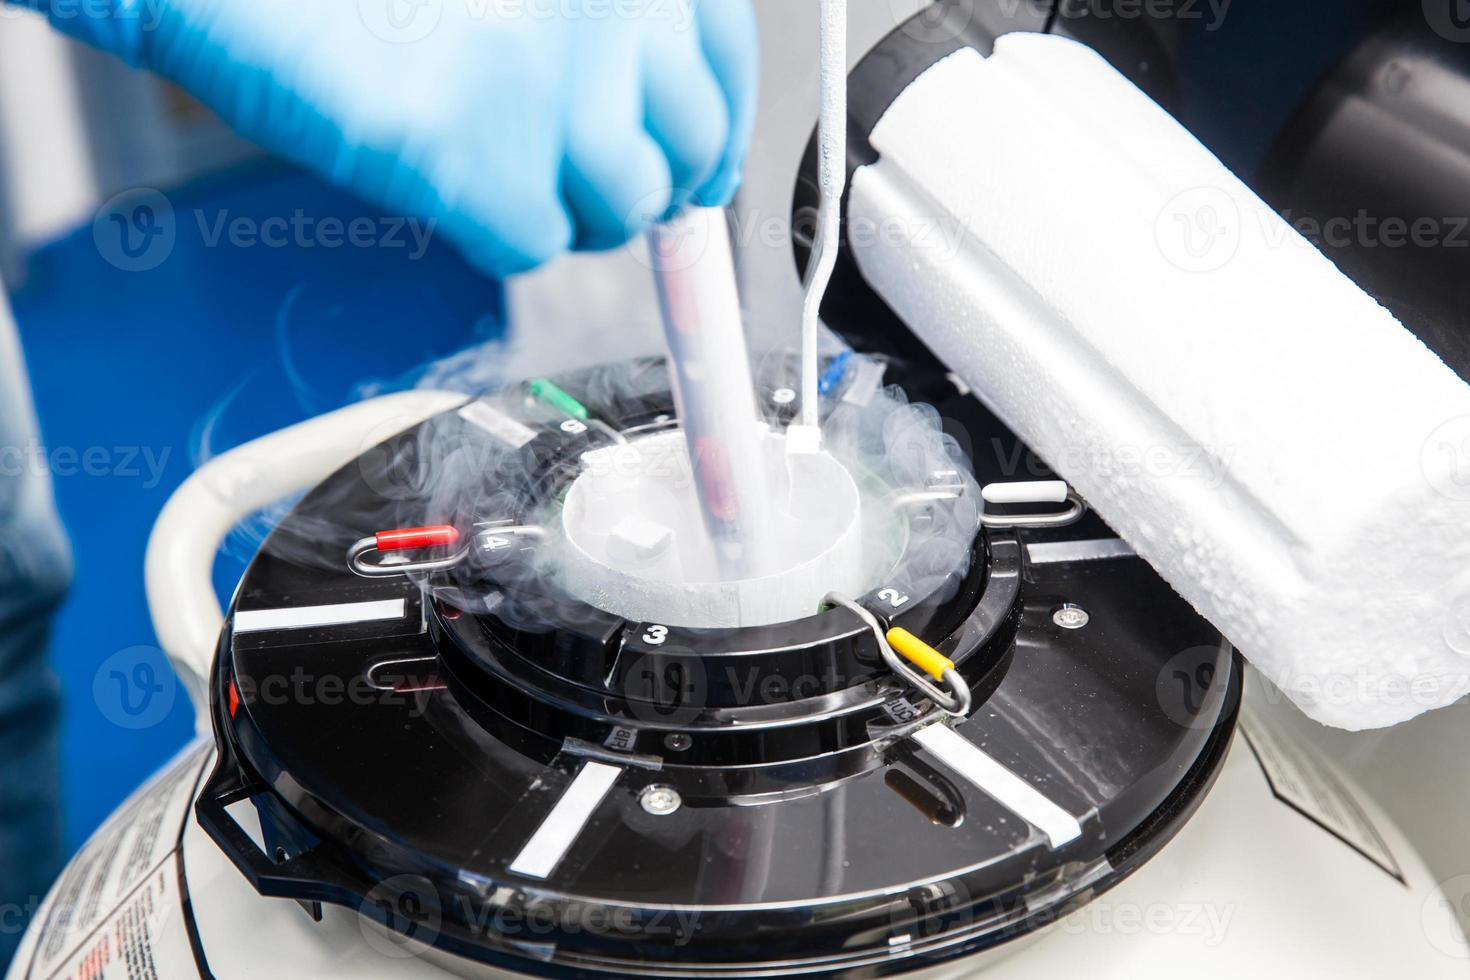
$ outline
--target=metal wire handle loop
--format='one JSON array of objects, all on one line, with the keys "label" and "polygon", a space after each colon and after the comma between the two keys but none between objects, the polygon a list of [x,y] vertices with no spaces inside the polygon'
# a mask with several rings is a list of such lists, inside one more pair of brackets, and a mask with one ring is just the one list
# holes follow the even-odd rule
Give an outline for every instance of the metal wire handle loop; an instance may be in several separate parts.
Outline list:
[{"label": "metal wire handle loop", "polygon": [[401,575],[411,572],[426,572],[442,570],[453,567],[464,561],[471,549],[468,544],[462,546],[452,554],[443,558],[385,564],[369,560],[370,556],[379,553],[375,536],[367,536],[353,544],[347,554],[348,567],[357,575],[368,578],[383,578]]},{"label": "metal wire handle loop", "polygon": [[871,631],[885,662],[893,672],[932,701],[942,710],[951,716],[962,717],[968,715],[972,705],[972,693],[967,683],[956,669],[944,670],[944,683],[948,690],[943,692],[925,676],[914,669],[893,649],[880,622],[871,612],[854,601],[837,593],[829,593],[823,598],[826,604],[846,608],[860,618]]},{"label": "metal wire handle loop", "polygon": [[1068,505],[1067,509],[1053,513],[1006,516],[981,513],[980,518],[981,525],[990,528],[1042,528],[1061,527],[1076,523],[1086,514],[1087,506],[1080,496],[1069,487],[1066,498]]}]

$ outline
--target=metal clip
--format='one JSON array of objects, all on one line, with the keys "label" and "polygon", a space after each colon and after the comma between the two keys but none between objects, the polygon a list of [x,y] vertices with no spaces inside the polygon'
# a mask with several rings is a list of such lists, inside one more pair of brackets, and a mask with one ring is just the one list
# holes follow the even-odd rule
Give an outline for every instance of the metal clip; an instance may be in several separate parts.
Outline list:
[{"label": "metal clip", "polygon": [[[358,541],[348,550],[347,559],[350,569],[358,575],[371,578],[388,577],[414,572],[433,572],[451,568],[463,562],[474,552],[480,560],[493,560],[511,548],[516,537],[539,540],[545,536],[544,528],[533,525],[520,525],[506,521],[478,523],[476,533],[463,544],[458,529],[446,525],[381,532]],[[436,558],[417,560],[383,561],[371,560],[371,555],[457,546],[451,554]]]},{"label": "metal clip", "polygon": [[919,490],[896,494],[890,497],[889,505],[896,509],[924,506],[934,503],[956,501],[964,496],[965,482],[957,470],[937,470],[930,473],[923,490]]},{"label": "metal clip", "polygon": [[1063,527],[1077,522],[1086,514],[1087,506],[1080,496],[1064,480],[989,484],[981,490],[984,503],[1019,504],[1048,503],[1068,503],[1068,508],[1054,513],[1006,516],[980,513],[981,526],[992,528],[1040,528]]},{"label": "metal clip", "polygon": [[680,425],[678,419],[671,415],[658,415],[654,420],[624,429],[619,433],[623,438],[624,442],[646,435],[659,433],[675,429]]},{"label": "metal clip", "polygon": [[[428,572],[442,570],[456,566],[466,558],[470,551],[468,544],[461,546],[451,554],[442,558],[386,563],[370,560],[370,556],[384,553],[379,544],[379,535],[373,535],[359,540],[351,546],[347,554],[347,562],[350,569],[359,576],[370,578],[390,577],[415,572]],[[396,549],[393,553],[407,549]]]},{"label": "metal clip", "polygon": [[892,671],[949,715],[960,718],[968,715],[972,705],[972,693],[966,681],[952,665],[943,670],[943,683],[948,690],[941,690],[929,681],[927,677],[914,670],[893,648],[881,624],[873,613],[854,601],[836,593],[828,593],[824,599],[825,604],[843,607],[857,615],[871,631],[885,662]]}]

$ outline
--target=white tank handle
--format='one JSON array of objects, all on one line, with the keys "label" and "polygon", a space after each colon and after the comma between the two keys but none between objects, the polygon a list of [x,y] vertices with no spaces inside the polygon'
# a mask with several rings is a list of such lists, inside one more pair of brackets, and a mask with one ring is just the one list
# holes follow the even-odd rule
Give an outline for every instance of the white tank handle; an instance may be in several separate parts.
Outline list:
[{"label": "white tank handle", "polygon": [[464,403],[466,395],[443,391],[409,391],[355,404],[254,440],[210,460],[179,487],[165,505],[151,532],[145,560],[145,585],[150,612],[158,640],[188,692],[196,711],[196,728],[208,730],[207,681],[224,616],[212,584],[214,558],[223,539],[237,523],[272,502],[315,485],[367,449],[431,417]]}]

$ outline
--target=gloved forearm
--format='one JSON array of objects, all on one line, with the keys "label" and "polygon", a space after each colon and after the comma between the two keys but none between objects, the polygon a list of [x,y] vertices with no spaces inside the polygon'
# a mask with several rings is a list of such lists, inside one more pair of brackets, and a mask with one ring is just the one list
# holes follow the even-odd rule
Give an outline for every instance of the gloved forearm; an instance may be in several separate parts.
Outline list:
[{"label": "gloved forearm", "polygon": [[619,244],[676,206],[726,203],[738,183],[753,120],[757,57],[754,17],[748,0],[583,0],[310,0],[23,0],[44,12],[58,28],[177,81],[246,135],[394,212],[420,218],[460,245],[471,262],[495,276],[530,268],[568,248],[606,248]]}]

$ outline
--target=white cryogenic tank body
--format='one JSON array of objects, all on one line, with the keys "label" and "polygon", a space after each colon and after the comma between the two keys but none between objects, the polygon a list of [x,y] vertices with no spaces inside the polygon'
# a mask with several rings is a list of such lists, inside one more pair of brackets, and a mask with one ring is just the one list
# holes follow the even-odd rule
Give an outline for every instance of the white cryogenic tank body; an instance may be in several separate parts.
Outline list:
[{"label": "white cryogenic tank body", "polygon": [[864,278],[912,330],[1189,601],[1315,720],[1344,728],[1382,728],[1470,693],[1470,644],[1464,626],[1470,602],[1470,488],[1457,468],[1470,428],[1470,388],[1233,175],[1199,142],[1098,55],[1076,42],[1048,35],[1007,34],[988,57],[966,47],[935,63],[899,94],[869,135],[878,160],[854,173],[848,214],[849,242]]},{"label": "white cryogenic tank body", "polygon": [[[988,951],[911,974],[928,977],[986,976],[1006,980],[1086,975],[1231,977],[1289,975],[1463,977],[1470,952],[1447,899],[1400,832],[1334,766],[1316,757],[1271,719],[1279,706],[1249,700],[1222,770],[1182,829],[1126,880],[1042,930]],[[436,926],[433,914],[414,916],[409,938],[389,933],[353,908],[322,905],[320,922],[293,899],[262,897],[198,823],[194,808],[201,786],[216,763],[214,747],[202,736],[121,806],[74,857],[40,907],[7,975],[10,980],[68,977],[108,980],[144,975],[163,978],[420,977],[509,975],[431,948]],[[335,465],[382,436],[439,411],[453,396],[432,392],[433,397],[378,399],[235,450],[184,484],[157,527],[152,567],[173,589],[159,592],[154,610],[176,663],[207,677],[214,638],[203,627],[217,613],[203,555],[212,553],[231,521],[183,521],[205,498],[209,517],[241,516],[268,487],[311,474],[295,467]],[[364,898],[363,910],[397,909],[391,901],[434,885],[411,873],[383,881]],[[532,919],[486,923],[487,938],[538,947]],[[255,806],[245,799],[225,809],[257,848],[263,839]],[[180,603],[189,607],[196,632],[174,629]],[[220,474],[231,475],[229,497],[216,496]],[[270,467],[249,465],[270,447]]]},{"label": "white cryogenic tank body", "polygon": [[[1048,928],[985,953],[910,974],[917,977],[983,976],[1000,980],[1094,976],[1237,978],[1243,976],[1462,977],[1470,952],[1444,895],[1399,832],[1332,765],[1313,756],[1271,720],[1268,708],[1247,712],[1217,783],[1180,833],[1132,877]],[[8,974],[9,980],[76,976],[90,956],[92,980],[128,978],[128,960],[149,964],[162,980],[209,975],[219,978],[506,977],[512,974],[453,957],[385,930],[349,909],[325,905],[320,923],[292,899],[261,898],[204,832],[192,815],[193,791],[213,763],[212,746],[200,739],[123,805],[76,856],[46,899]],[[416,935],[427,938],[434,925],[430,916]],[[146,860],[120,860],[118,854],[144,855]]]}]

